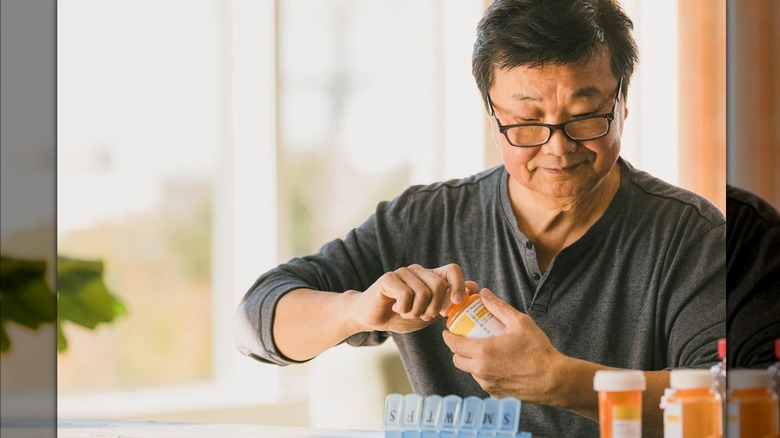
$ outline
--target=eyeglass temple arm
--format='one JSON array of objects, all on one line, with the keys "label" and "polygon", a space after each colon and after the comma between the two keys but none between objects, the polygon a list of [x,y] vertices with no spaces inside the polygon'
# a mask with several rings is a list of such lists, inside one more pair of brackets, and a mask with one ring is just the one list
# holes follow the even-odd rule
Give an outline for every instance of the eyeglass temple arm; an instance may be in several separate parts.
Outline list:
[{"label": "eyeglass temple arm", "polygon": [[487,104],[488,114],[491,116],[495,116],[495,112],[493,106],[492,107],[492,102],[488,93],[486,91],[485,95],[485,99]]}]

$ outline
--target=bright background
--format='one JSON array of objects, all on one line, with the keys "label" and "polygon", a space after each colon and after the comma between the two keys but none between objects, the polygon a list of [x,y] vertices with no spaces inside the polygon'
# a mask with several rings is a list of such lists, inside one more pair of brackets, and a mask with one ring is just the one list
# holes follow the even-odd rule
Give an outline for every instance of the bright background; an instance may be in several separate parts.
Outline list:
[{"label": "bright background", "polygon": [[[66,325],[70,348],[58,357],[59,418],[137,418],[183,421],[216,421],[366,428],[381,428],[381,407],[386,391],[407,389],[403,376],[387,379],[381,367],[398,363],[392,345],[361,349],[339,347],[302,366],[279,368],[256,363],[236,352],[231,339],[232,314],[244,292],[261,273],[294,256],[310,253],[364,221],[379,201],[393,198],[409,185],[470,175],[497,163],[494,146],[486,142],[484,110],[471,74],[470,58],[476,25],[484,9],[484,0],[264,0],[68,0],[57,3],[57,101],[57,252],[67,256],[104,260],[107,286],[128,305],[129,314],[93,332]],[[623,156],[634,165],[672,183],[700,191],[721,207],[719,195],[684,180],[692,165],[680,152],[683,69],[678,60],[687,40],[681,42],[678,1],[623,2],[634,22],[642,59],[628,95],[629,115],[623,137]],[[704,174],[724,178],[725,164],[704,168]],[[363,406],[367,413],[344,417],[345,406]]]}]

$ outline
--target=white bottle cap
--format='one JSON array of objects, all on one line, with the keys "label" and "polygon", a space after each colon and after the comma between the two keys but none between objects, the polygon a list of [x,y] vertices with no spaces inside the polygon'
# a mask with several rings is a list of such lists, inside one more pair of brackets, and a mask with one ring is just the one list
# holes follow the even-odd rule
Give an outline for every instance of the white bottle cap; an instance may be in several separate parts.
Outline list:
[{"label": "white bottle cap", "polygon": [[713,386],[715,378],[715,376],[711,371],[704,369],[675,369],[670,372],[670,386],[674,389],[698,389],[709,388]]},{"label": "white bottle cap", "polygon": [[604,391],[608,392],[615,391],[633,391],[637,390],[644,391],[646,388],[646,383],[643,371],[627,370],[600,370],[595,373],[594,380],[594,391]]},{"label": "white bottle cap", "polygon": [[668,404],[668,400],[675,392],[675,390],[670,388],[665,388],[664,393],[661,397],[659,407],[662,409],[666,409],[666,408]]},{"label": "white bottle cap", "polygon": [[765,369],[733,369],[728,371],[727,376],[727,387],[730,389],[746,389],[767,388],[772,385],[772,377],[769,371]]}]

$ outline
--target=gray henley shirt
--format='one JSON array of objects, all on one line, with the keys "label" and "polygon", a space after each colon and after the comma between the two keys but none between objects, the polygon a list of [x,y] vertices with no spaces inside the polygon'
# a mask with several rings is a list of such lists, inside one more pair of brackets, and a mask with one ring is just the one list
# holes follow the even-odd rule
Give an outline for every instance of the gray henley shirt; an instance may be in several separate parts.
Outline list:
[{"label": "gray henley shirt", "polygon": [[[702,197],[659,180],[619,159],[622,172],[621,186],[605,213],[578,241],[561,250],[544,273],[540,269],[532,242],[520,231],[509,200],[506,169],[500,165],[467,178],[411,188],[392,201],[379,203],[375,214],[344,238],[329,242],[315,255],[294,259],[262,275],[245,295],[237,313],[245,332],[236,334],[241,352],[262,362],[284,365],[296,362],[284,357],[275,347],[272,330],[275,307],[282,294],[299,287],[328,291],[365,290],[385,273],[415,263],[431,268],[457,262],[466,278],[490,289],[515,308],[531,316],[562,354],[608,366],[642,370],[660,370],[681,367],[705,367],[717,362],[717,339],[725,336],[725,222],[722,212]],[[375,345],[392,336],[397,345],[415,393],[487,397],[471,376],[455,368],[441,334],[445,323],[441,319],[425,329],[407,334],[376,332],[357,334],[346,341],[352,345]],[[521,415],[521,429],[545,436],[598,437],[598,423],[564,410],[540,405],[524,404]]]}]

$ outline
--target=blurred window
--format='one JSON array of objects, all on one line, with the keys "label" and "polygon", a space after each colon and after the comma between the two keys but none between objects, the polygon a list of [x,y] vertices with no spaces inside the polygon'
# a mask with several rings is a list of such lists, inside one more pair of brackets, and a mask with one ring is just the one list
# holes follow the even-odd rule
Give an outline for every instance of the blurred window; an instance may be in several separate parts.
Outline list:
[{"label": "blurred window", "polygon": [[345,234],[368,218],[379,201],[392,199],[410,185],[463,176],[483,169],[484,143],[481,102],[471,74],[470,56],[476,25],[482,10],[481,1],[461,2],[457,5],[439,0],[290,0],[279,3],[279,153],[280,259],[311,253],[328,241]]},{"label": "blurred window", "polygon": [[[367,220],[379,202],[397,197],[407,186],[467,176],[499,162],[495,147],[485,132],[485,111],[471,75],[471,50],[485,1],[407,0],[139,0],[131,1],[73,0],[58,3],[58,250],[62,255],[104,261],[106,285],[128,306],[128,314],[94,331],[66,325],[70,348],[57,358],[60,415],[147,416],[148,412],[274,402],[307,398],[308,366],[279,368],[254,362],[237,353],[231,341],[232,313],[242,295],[261,273],[296,256],[312,253]],[[642,59],[627,100],[631,112],[624,131],[622,155],[638,167],[675,184],[678,180],[677,34],[666,30],[670,15],[676,20],[676,0],[650,2],[624,1],[634,22]]]},{"label": "blurred window", "polygon": [[184,384],[210,379],[212,371],[211,297],[212,291],[212,221],[214,185],[219,163],[219,115],[217,31],[212,1],[112,2],[82,0],[65,2],[58,5],[58,254],[76,258],[104,261],[104,278],[110,290],[124,301],[130,313],[92,331],[67,323],[63,327],[71,345],[58,359],[58,391],[67,394]]},{"label": "blurred window", "polygon": [[408,185],[467,175],[484,168],[483,109],[469,69],[475,26],[484,6],[480,0],[466,2],[375,0],[294,0],[279,2],[197,0],[133,1],[72,0],[58,5],[58,253],[70,257],[104,261],[106,286],[126,304],[129,313],[92,331],[66,323],[69,350],[58,356],[59,414],[64,417],[146,417],[155,412],[190,411],[306,399],[307,366],[280,368],[257,363],[240,355],[232,345],[230,325],[237,302],[260,273],[294,256],[310,253],[367,219],[378,202],[396,197]]}]

